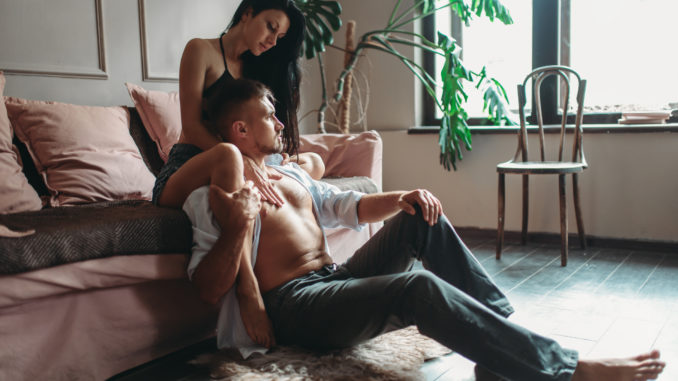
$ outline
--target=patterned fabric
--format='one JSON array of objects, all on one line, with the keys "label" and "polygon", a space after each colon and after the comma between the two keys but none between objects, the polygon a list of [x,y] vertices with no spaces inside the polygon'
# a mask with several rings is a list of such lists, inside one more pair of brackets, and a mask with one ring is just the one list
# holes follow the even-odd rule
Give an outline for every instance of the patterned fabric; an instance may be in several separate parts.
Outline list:
[{"label": "patterned fabric", "polygon": [[152,194],[152,200],[154,204],[157,204],[158,199],[170,177],[183,165],[189,160],[195,156],[203,152],[200,148],[191,144],[177,143],[172,147],[167,161],[158,174],[156,179]]},{"label": "patterned fabric", "polygon": [[186,215],[179,210],[154,206],[149,201],[135,200],[128,200],[88,204],[80,206],[49,208],[33,212],[27,212],[8,215],[0,215],[0,223],[15,231],[27,231],[34,229],[36,233],[20,238],[0,237],[0,274],[14,274],[73,262],[120,255],[176,253],[190,253],[192,238],[191,225]]}]

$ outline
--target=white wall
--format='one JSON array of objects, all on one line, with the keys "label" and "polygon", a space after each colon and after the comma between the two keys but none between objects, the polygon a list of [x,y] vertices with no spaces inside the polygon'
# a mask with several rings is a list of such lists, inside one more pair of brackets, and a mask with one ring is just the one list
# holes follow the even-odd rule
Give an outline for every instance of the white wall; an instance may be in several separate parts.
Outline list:
[{"label": "white wall", "polygon": [[[669,241],[678,241],[678,171],[675,166],[678,161],[678,133],[595,134],[591,133],[584,136],[587,159],[590,166],[580,177],[580,192],[586,234],[603,237]],[[474,135],[472,151],[466,153],[456,172],[448,172],[438,165],[437,135],[409,135],[404,131],[381,131],[384,142],[384,190],[391,190],[424,187],[435,193],[443,202],[446,213],[456,226],[497,229],[497,183],[496,164],[511,159],[516,147],[515,135]],[[557,195],[557,176],[532,176],[530,194],[529,231],[559,233],[559,207]],[[508,175],[506,182],[506,230],[520,231],[521,226],[522,204],[522,181],[520,176]],[[569,230],[576,233],[572,199],[571,177],[568,177]]]},{"label": "white wall", "polygon": [[[370,68],[370,105],[368,119],[370,128],[379,130],[384,141],[384,190],[428,188],[440,198],[448,215],[456,226],[497,229],[497,182],[496,165],[509,159],[515,151],[517,139],[514,134],[474,135],[472,152],[466,152],[457,172],[447,172],[438,163],[437,135],[408,135],[405,130],[418,124],[418,107],[415,92],[417,83],[399,61],[380,53],[369,52]],[[585,151],[591,167],[580,176],[581,200],[587,234],[602,237],[669,241],[678,242],[678,133],[649,133],[585,134]],[[557,177],[532,178],[530,210],[530,231],[559,233]],[[343,0],[344,18],[357,20],[358,35],[384,25],[394,2],[383,0]],[[507,176],[507,189],[506,230],[520,231],[521,211],[521,179],[516,176]],[[331,79],[337,76],[342,57],[330,52],[328,59]],[[577,231],[572,208],[571,181],[568,177],[569,231]],[[341,32],[337,39],[343,45]]]},{"label": "white wall", "polygon": [[[175,76],[183,44],[192,36],[216,37],[229,22],[238,1],[200,0],[198,7],[191,0],[65,0],[57,3],[45,0],[24,0],[20,2],[0,1],[0,69],[27,68],[37,71],[71,71],[104,77],[100,79],[8,74],[5,95],[92,105],[131,105],[123,82],[137,83],[148,89],[171,91],[177,89],[177,82],[163,78]],[[372,51],[361,59],[360,70],[368,76],[370,85],[369,127],[380,131],[384,140],[384,190],[424,187],[435,192],[443,202],[446,212],[457,226],[496,228],[496,164],[509,158],[516,148],[514,135],[478,135],[474,137],[474,150],[466,154],[457,172],[446,172],[438,164],[437,135],[407,135],[405,130],[417,124],[418,111],[415,80],[402,64],[385,54]],[[587,233],[600,237],[607,237],[678,241],[678,133],[635,133],[631,134],[585,134],[585,148],[591,167],[581,177],[584,217]],[[531,231],[558,232],[556,188],[555,179],[533,180],[530,220]],[[357,35],[383,26],[386,22],[393,2],[389,0],[341,0],[345,20],[357,20]],[[320,88],[317,61],[305,62],[305,74],[302,85],[302,115],[320,105]],[[520,180],[509,176],[507,183],[507,230],[518,230],[520,218]],[[343,60],[343,53],[330,49],[326,55],[328,70],[328,87],[332,90]],[[139,12],[140,2],[145,12],[147,58],[145,75],[142,63]],[[104,48],[96,42],[96,4],[101,6]],[[315,132],[315,114],[303,120],[302,132]],[[336,37],[336,44],[343,46],[343,27]],[[97,56],[103,50],[105,71],[101,69]],[[208,3],[218,11],[205,12],[200,9]],[[570,229],[575,230],[574,218],[570,215]],[[70,55],[59,55],[67,49]]]}]

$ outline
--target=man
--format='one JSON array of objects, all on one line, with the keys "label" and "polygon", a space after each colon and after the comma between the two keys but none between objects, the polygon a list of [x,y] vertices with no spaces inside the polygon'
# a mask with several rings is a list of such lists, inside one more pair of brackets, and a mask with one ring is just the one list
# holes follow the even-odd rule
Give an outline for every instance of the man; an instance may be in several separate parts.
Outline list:
[{"label": "man", "polygon": [[[324,183],[314,181],[292,163],[267,166],[283,175],[271,181],[286,202],[282,207],[261,206],[254,190],[243,184],[242,173],[233,175],[231,189],[203,188],[190,196],[184,207],[196,226],[194,230],[199,234],[222,227],[235,228],[256,224],[252,248],[255,275],[278,343],[300,345],[308,348],[327,349],[347,347],[376,336],[389,330],[415,324],[421,332],[494,373],[511,380],[644,380],[656,378],[665,365],[656,351],[631,358],[597,361],[579,359],[577,352],[561,348],[555,341],[536,334],[507,320],[514,309],[463,243],[443,214],[439,200],[426,190],[400,191],[366,195],[350,191],[344,192]],[[238,81],[218,91],[209,107],[221,135],[263,170],[268,170],[265,161],[268,155],[280,153],[282,149],[280,133],[284,126],[275,118],[272,95],[263,85],[250,81]],[[203,295],[221,296],[231,288],[233,282],[220,280],[228,270],[218,266],[227,261],[218,249],[207,252],[213,243],[197,240],[199,255],[194,254],[188,269]],[[390,218],[381,230],[345,263],[337,267],[329,255],[323,227],[345,226],[360,229],[362,224],[383,220]],[[211,218],[200,220],[195,216],[210,215],[208,198],[212,198],[216,223]],[[420,259],[428,271],[411,271],[414,259]],[[244,100],[234,101],[233,93],[241,94]],[[271,344],[273,339],[262,342]]]}]

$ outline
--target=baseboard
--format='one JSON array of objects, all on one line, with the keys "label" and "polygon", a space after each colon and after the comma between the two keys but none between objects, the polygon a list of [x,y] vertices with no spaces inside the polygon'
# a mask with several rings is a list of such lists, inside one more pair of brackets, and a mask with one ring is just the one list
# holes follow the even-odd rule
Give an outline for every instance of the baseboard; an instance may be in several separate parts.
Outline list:
[{"label": "baseboard", "polygon": [[[656,251],[661,252],[671,252],[678,255],[678,242],[667,241],[647,240],[615,238],[591,236],[589,235],[586,239],[588,247],[593,247],[616,248],[630,250]],[[497,236],[497,229],[491,229],[472,227],[455,227],[455,228],[460,235],[465,238],[496,240]],[[536,232],[532,233],[528,232],[528,242],[550,244],[560,244],[560,234],[554,233]],[[505,245],[521,242],[521,232],[517,231],[505,231],[504,236]],[[569,247],[574,248],[579,247],[579,239],[577,233],[571,233],[568,237]]]}]

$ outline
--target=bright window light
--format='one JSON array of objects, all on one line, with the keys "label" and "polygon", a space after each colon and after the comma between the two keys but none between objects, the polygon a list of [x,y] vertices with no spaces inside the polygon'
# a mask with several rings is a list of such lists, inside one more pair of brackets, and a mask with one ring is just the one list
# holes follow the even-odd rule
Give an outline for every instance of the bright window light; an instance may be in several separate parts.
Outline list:
[{"label": "bright window light", "polygon": [[674,0],[639,0],[629,1],[607,0],[571,0],[571,66],[588,80],[585,104],[594,111],[622,111],[664,109],[669,108],[669,102],[678,102],[678,51],[675,47],[676,43],[676,33],[675,18],[678,13],[678,2]]}]

